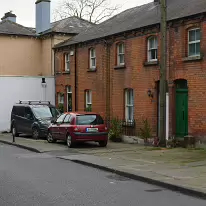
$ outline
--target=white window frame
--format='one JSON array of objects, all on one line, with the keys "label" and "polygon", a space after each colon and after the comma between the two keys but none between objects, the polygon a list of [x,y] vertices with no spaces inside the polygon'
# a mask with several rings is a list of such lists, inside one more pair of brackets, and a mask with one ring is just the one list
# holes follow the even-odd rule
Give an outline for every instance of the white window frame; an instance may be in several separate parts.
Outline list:
[{"label": "white window frame", "polygon": [[86,90],[85,93],[85,97],[86,103],[85,101],[86,107],[87,108],[89,107],[87,106],[92,106],[92,90]]},{"label": "white window frame", "polygon": [[189,40],[190,36],[190,32],[196,30],[194,31],[199,30],[200,30],[201,33],[201,29],[199,28],[196,28],[188,30],[188,57],[191,57],[200,56],[200,54],[190,55],[189,56],[190,50],[189,46],[192,44],[200,43],[201,42],[200,38],[199,40],[192,41],[190,42]]},{"label": "white window frame", "polygon": [[[147,47],[148,53],[147,51],[148,55],[147,53],[148,58],[148,62],[153,62],[158,60],[158,41],[157,36],[152,36],[148,38],[147,43]],[[150,41],[151,39],[155,39],[156,40],[156,44],[155,47],[152,48],[150,45]],[[156,58],[155,59],[151,59],[151,52],[152,50],[156,50]]]},{"label": "white window frame", "polygon": [[[120,43],[118,43],[117,46],[117,64],[118,66],[122,66],[125,65],[125,44],[122,42]],[[123,52],[120,52],[120,45],[123,45]],[[124,62],[120,62],[121,57],[120,59],[121,54],[124,58],[123,57],[124,61]]]},{"label": "white window frame", "polygon": [[[126,122],[133,122],[134,120],[134,90],[132,89],[125,89],[125,118]],[[132,108],[132,117],[130,120],[129,117],[129,108]],[[128,101],[128,96],[131,91],[130,99],[131,98],[129,102]]]},{"label": "white window frame", "polygon": [[61,94],[63,93],[58,93],[58,104],[64,104],[64,95]]},{"label": "white window frame", "polygon": [[69,53],[65,53],[64,57],[65,61],[65,71],[70,72],[70,54]]},{"label": "white window frame", "polygon": [[[93,48],[91,48],[89,52],[90,54],[90,69],[96,69],[96,50]],[[95,61],[95,65],[92,65],[93,60],[92,62],[93,58]],[[92,54],[92,50],[93,52],[93,57]]]}]

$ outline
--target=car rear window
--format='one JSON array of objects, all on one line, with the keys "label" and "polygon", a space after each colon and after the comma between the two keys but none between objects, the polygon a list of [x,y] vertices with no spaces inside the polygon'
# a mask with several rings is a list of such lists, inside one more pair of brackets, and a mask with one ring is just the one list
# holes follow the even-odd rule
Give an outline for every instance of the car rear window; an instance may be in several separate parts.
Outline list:
[{"label": "car rear window", "polygon": [[79,125],[99,125],[104,124],[104,121],[101,116],[97,115],[78,115],[76,118],[76,124]]}]

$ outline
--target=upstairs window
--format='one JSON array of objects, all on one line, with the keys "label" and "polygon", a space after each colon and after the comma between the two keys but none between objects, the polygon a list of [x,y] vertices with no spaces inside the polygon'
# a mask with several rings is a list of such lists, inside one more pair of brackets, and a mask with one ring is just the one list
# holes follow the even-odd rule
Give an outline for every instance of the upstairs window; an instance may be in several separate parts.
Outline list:
[{"label": "upstairs window", "polygon": [[91,48],[89,54],[90,52],[90,69],[96,69],[96,52],[94,48]]},{"label": "upstairs window", "polygon": [[124,55],[125,57],[125,53],[124,49],[125,51],[124,44],[125,43],[120,43],[118,44],[117,45],[117,65],[120,66],[125,64],[125,60]]},{"label": "upstairs window", "polygon": [[158,47],[157,37],[155,36],[153,36],[149,38],[148,41],[148,62],[155,61],[157,61]]},{"label": "upstairs window", "polygon": [[134,100],[133,89],[125,89],[125,117],[126,121],[133,121],[134,119]]},{"label": "upstairs window", "polygon": [[89,112],[93,111],[92,110],[92,91],[90,90],[85,90],[85,110]]},{"label": "upstairs window", "polygon": [[194,29],[192,29],[188,31],[188,55],[189,57],[196,56],[200,56],[200,29],[198,28]]},{"label": "upstairs window", "polygon": [[70,70],[70,57],[68,53],[66,53],[64,57],[65,59],[65,71],[69,72]]}]

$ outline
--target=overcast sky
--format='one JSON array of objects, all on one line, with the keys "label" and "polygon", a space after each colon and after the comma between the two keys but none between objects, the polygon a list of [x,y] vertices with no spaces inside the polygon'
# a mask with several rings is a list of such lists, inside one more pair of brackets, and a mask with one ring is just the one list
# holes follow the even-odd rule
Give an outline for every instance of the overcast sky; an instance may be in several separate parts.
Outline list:
[{"label": "overcast sky", "polygon": [[[11,10],[13,11],[13,13],[17,15],[17,23],[21,24],[25,26],[29,26],[34,27],[35,25],[35,4],[36,0],[1,0],[0,13],[0,18],[1,18],[5,15],[3,14]],[[152,0],[111,0],[109,1],[113,4],[120,4],[122,5],[122,9],[120,10],[123,10],[143,4],[154,1]],[[59,3],[64,0],[51,0],[51,14],[53,14],[54,9],[58,7]]]}]

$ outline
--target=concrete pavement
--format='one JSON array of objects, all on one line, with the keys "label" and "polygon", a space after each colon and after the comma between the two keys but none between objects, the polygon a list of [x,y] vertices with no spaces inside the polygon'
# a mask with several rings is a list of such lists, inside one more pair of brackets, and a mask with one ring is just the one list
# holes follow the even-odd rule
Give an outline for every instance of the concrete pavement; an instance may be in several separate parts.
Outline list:
[{"label": "concrete pavement", "polygon": [[[17,138],[17,144],[29,146],[39,151],[39,152],[54,155],[59,158],[72,161],[94,167],[117,173],[131,178],[140,180],[166,187],[175,190],[192,195],[202,197],[206,199],[206,151],[202,149],[197,150],[191,149],[163,149],[147,147],[131,144],[113,143],[109,143],[107,148],[101,148],[95,145],[78,146],[77,148],[72,149],[68,149],[66,145],[61,143],[53,144],[49,144],[43,140],[34,141],[36,140],[21,138]],[[9,141],[9,135],[0,136],[0,141]]]}]

